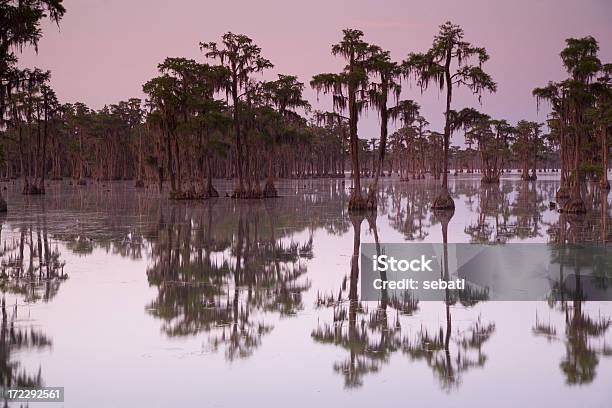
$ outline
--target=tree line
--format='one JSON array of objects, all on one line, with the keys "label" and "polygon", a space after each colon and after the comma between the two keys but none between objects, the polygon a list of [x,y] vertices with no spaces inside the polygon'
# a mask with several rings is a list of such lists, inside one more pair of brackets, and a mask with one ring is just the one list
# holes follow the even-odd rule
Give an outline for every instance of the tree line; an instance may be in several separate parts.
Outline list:
[{"label": "tree line", "polygon": [[[376,209],[380,178],[397,172],[403,180],[424,178],[427,173],[441,182],[441,192],[433,201],[433,209],[454,209],[454,203],[448,191],[448,177],[451,173],[480,171],[483,183],[499,183],[500,176],[511,167],[519,167],[523,180],[535,180],[537,169],[560,169],[561,187],[557,196],[566,212],[585,212],[580,187],[587,178],[598,181],[603,188],[609,188],[607,177],[610,124],[610,75],[612,65],[600,62],[597,41],[591,37],[568,39],[560,55],[569,77],[563,81],[550,83],[532,92],[539,102],[548,101],[551,111],[546,124],[521,120],[514,125],[469,107],[458,109],[453,106],[453,96],[459,87],[469,89],[480,102],[481,95],[497,91],[497,84],[483,68],[490,56],[485,49],[466,41],[463,29],[449,21],[440,26],[430,48],[423,53],[409,53],[403,61],[393,61],[389,51],[366,41],[361,30],[345,29],[339,42],[331,46],[331,54],[347,63],[340,72],[315,74],[308,84],[318,93],[332,98],[332,111],[315,110],[303,96],[305,85],[294,75],[278,74],[276,80],[263,80],[260,75],[275,66],[249,36],[227,32],[219,42],[200,42],[203,62],[181,57],[168,57],[158,65],[158,75],[142,85],[145,100],[133,98],[95,110],[82,103],[60,103],[51,87],[49,71],[17,68],[16,51],[27,45],[36,46],[42,34],[38,24],[46,16],[59,23],[65,12],[61,0],[5,1],[1,2],[0,63],[0,173],[6,179],[21,177],[24,194],[45,194],[45,180],[70,177],[80,186],[91,180],[134,180],[137,188],[155,181],[160,191],[167,182],[171,199],[202,199],[219,196],[212,179],[234,178],[233,198],[264,198],[277,196],[276,178],[344,177],[346,170],[351,172],[353,187],[348,206],[351,210]],[[433,86],[445,92],[444,131],[432,130],[417,101],[402,98],[402,83],[413,80],[423,92]],[[380,120],[380,134],[370,140],[358,137],[358,120],[367,109],[376,112]],[[452,135],[463,132],[467,147],[451,146]],[[398,123],[398,129],[389,135],[389,123]],[[362,186],[363,177],[372,177],[368,187]]]}]

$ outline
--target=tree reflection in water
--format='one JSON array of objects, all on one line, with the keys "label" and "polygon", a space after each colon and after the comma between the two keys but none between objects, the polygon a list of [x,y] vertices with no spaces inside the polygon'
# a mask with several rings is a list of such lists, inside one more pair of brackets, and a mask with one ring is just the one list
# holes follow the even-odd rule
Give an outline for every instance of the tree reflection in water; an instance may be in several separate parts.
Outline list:
[{"label": "tree reflection in water", "polygon": [[[455,336],[451,336],[452,322],[450,306],[460,300],[466,307],[474,304],[480,299],[468,299],[465,294],[453,294],[447,290],[446,305],[446,328],[440,328],[439,335],[432,336],[424,327],[415,336],[403,335],[401,328],[401,316],[414,314],[418,309],[418,301],[408,294],[401,298],[391,297],[384,289],[375,310],[370,312],[368,308],[368,302],[360,302],[358,293],[361,226],[366,217],[376,245],[377,255],[381,253],[380,244],[375,215],[366,216],[355,214],[350,216],[353,227],[353,251],[349,276],[343,280],[339,294],[318,295],[317,306],[333,308],[333,322],[320,324],[311,334],[315,341],[325,344],[332,344],[347,350],[349,354],[345,360],[334,363],[334,370],[344,375],[345,387],[354,388],[363,385],[363,375],[379,371],[381,365],[388,362],[392,353],[400,350],[415,360],[425,359],[430,367],[438,374],[444,389],[452,384],[458,384],[462,373],[472,367],[485,365],[486,357],[482,351],[482,344],[493,334],[494,324],[483,324],[480,319],[467,329],[458,331]],[[446,245],[448,224],[453,213],[441,212],[435,215],[442,224],[444,241]],[[442,278],[448,278],[447,252],[445,248],[444,256],[445,274]],[[395,310],[393,321],[389,322],[388,311],[391,308]],[[451,343],[457,344],[457,350],[451,359]],[[385,272],[381,272],[381,279],[386,279]],[[346,285],[348,279],[348,297]]]},{"label": "tree reflection in water", "polygon": [[390,185],[387,189],[383,190],[384,196],[389,198],[380,201],[381,203],[392,202],[388,210],[387,217],[391,226],[404,235],[404,239],[411,241],[423,241],[428,237],[431,224],[427,219],[428,212],[431,201],[435,198],[433,189],[427,188],[424,184],[415,181],[409,189],[402,189],[398,184]]},{"label": "tree reflection in water", "polygon": [[475,243],[498,243],[505,242],[514,235],[515,229],[511,223],[510,218],[510,207],[508,197],[508,190],[503,182],[501,190],[499,185],[483,184],[478,193],[478,219],[465,227],[464,232],[471,237],[470,242]]},{"label": "tree reflection in water", "polygon": [[[17,303],[11,308],[6,307],[5,294],[11,294],[27,303],[33,303],[39,301],[47,302],[54,298],[63,282],[68,278],[64,271],[64,264],[57,246],[52,243],[46,226],[46,219],[37,218],[36,222],[23,224],[14,229],[5,225],[4,217],[0,221],[0,290],[2,294],[1,308],[2,318],[0,329],[0,389],[15,387],[39,387],[44,385],[41,368],[35,373],[28,372],[16,357],[20,352],[47,349],[52,346],[52,341],[42,331],[29,327],[25,327],[18,317],[19,307]],[[8,407],[8,402],[4,399],[4,405]]]},{"label": "tree reflection in water", "polygon": [[[458,293],[445,289],[445,309],[446,325],[440,327],[437,331],[431,331],[423,327],[417,332],[416,336],[404,338],[402,351],[414,360],[424,360],[433,371],[440,382],[442,389],[449,390],[461,384],[463,374],[474,367],[483,367],[487,358],[482,349],[483,344],[491,337],[495,330],[495,323],[483,323],[480,317],[466,327],[459,328],[453,333],[452,313],[451,307],[459,301],[465,306],[472,306],[481,301],[487,299],[487,292],[464,290]],[[454,214],[454,210],[434,210],[434,217],[441,223],[443,243],[442,279],[450,280],[448,265],[448,225]]]},{"label": "tree reflection in water", "polygon": [[272,207],[232,202],[231,206],[171,206],[168,215],[163,217],[157,236],[151,243],[152,262],[147,271],[149,283],[158,289],[158,296],[148,307],[150,314],[164,321],[162,331],[169,336],[191,336],[203,332],[208,335],[207,346],[214,350],[224,347],[227,360],[249,357],[260,344],[262,337],[274,328],[267,320],[272,313],[282,317],[295,315],[303,308],[302,293],[310,287],[310,282],[305,278],[306,268],[304,260],[312,256],[312,236],[302,242],[294,241],[294,235]]},{"label": "tree reflection in water", "polygon": [[542,213],[546,208],[543,199],[543,195],[538,190],[534,182],[520,182],[515,191],[512,183],[502,181],[500,185],[485,184],[480,187],[477,193],[478,199],[478,205],[475,210],[472,202],[473,211],[478,214],[478,218],[465,227],[464,232],[469,235],[471,243],[490,244],[503,244],[510,241],[522,240],[542,237],[541,231]]},{"label": "tree reflection in water", "polygon": [[[408,294],[397,299],[384,291],[378,303],[362,301],[358,295],[361,233],[368,229],[381,252],[376,215],[347,215],[344,210],[345,192],[340,182],[323,183],[306,180],[288,184],[295,196],[268,202],[252,201],[212,200],[201,203],[170,203],[150,193],[101,193],[94,191],[60,198],[54,194],[46,204],[63,216],[54,219],[52,233],[47,232],[45,216],[55,216],[45,208],[35,211],[22,222],[0,230],[2,289],[32,301],[52,299],[66,277],[61,257],[53,240],[65,242],[65,249],[84,256],[96,250],[148,262],[147,280],[157,291],[146,312],[160,320],[162,334],[172,337],[203,336],[206,349],[223,351],[228,361],[252,355],[279,319],[297,315],[304,307],[304,292],[311,287],[306,272],[307,260],[313,256],[313,231],[323,229],[327,235],[343,236],[353,230],[353,249],[351,267],[339,284],[341,290],[318,295],[316,305],[322,314],[329,309],[330,319],[323,318],[310,334],[315,342],[334,345],[347,356],[333,363],[334,370],[343,376],[346,387],[360,387],[368,374],[380,371],[396,352],[427,364],[445,391],[459,387],[469,369],[486,365],[485,343],[494,335],[496,325],[477,315],[467,322],[457,320],[458,309],[470,307],[487,298],[483,293],[447,293],[442,324],[424,322],[418,331],[406,332],[408,315],[414,315],[422,305]],[[452,191],[474,215],[470,221],[452,220],[466,234],[458,240],[492,244],[549,238],[551,242],[609,242],[612,229],[607,197],[592,189],[585,196],[594,208],[584,217],[561,215],[549,210],[543,198],[555,196],[556,184],[504,181],[498,186],[481,186],[468,180],[457,180]],[[552,307],[564,318],[564,327],[536,320],[533,332],[564,341],[565,356],[559,365],[570,384],[588,383],[594,379],[599,359],[612,353],[605,342],[605,333],[609,333],[609,319],[591,315],[585,299],[571,301],[551,298]],[[452,214],[429,211],[435,192],[423,179],[409,184],[383,183],[380,193],[378,220],[399,232],[407,241],[428,241],[433,228],[440,222],[444,244],[448,242],[448,227]],[[48,347],[43,335],[18,326],[9,312],[3,326],[3,355],[12,355],[1,363],[18,369],[8,376],[15,379],[24,373],[10,348],[11,338],[22,338],[27,347]],[[578,265],[594,264],[599,284],[609,284],[610,264],[583,259]],[[575,274],[575,288],[586,282],[584,276],[574,271],[576,265],[572,254],[562,254],[565,273]],[[79,213],[80,223],[64,217],[66,210]]]},{"label": "tree reflection in water", "polygon": [[50,301],[57,293],[61,283],[69,277],[64,271],[64,263],[61,259],[57,245],[52,245],[44,220],[37,219],[36,223],[21,224],[16,230],[10,229],[2,232],[4,220],[0,220],[0,289],[3,293],[8,293],[22,296],[25,302]]},{"label": "tree reflection in water", "polygon": [[[348,280],[348,294],[346,285],[347,276],[343,281],[337,297],[332,294],[326,296],[319,294],[317,298],[317,306],[333,308],[333,322],[320,324],[312,331],[311,336],[316,342],[335,345],[347,350],[348,355],[345,360],[334,363],[333,367],[335,371],[344,375],[346,387],[353,388],[363,385],[362,377],[367,374],[378,371],[381,364],[387,362],[391,353],[396,351],[401,347],[400,326],[397,314],[393,323],[389,326],[387,314],[388,298],[384,293],[381,301],[376,310],[369,312],[367,307],[359,299],[358,291],[360,246],[361,242],[361,225],[366,217],[362,214],[354,214],[349,216],[353,229],[353,249]],[[368,221],[373,232],[378,246],[378,235],[375,219],[373,215]],[[396,304],[401,303],[396,300]]]},{"label": "tree reflection in water", "polygon": [[[607,198],[608,191],[593,187],[598,191],[587,194],[587,203],[592,209],[585,215],[561,214],[558,222],[549,229],[550,240],[554,247],[551,261],[559,264],[559,281],[552,286],[556,297],[550,299],[549,306],[563,316],[565,353],[559,365],[567,384],[572,385],[589,384],[594,380],[600,356],[612,357],[612,348],[606,342],[606,334],[611,324],[610,318],[597,313],[596,317],[590,316],[585,307],[589,303],[584,288],[585,284],[603,288],[607,287],[612,279],[612,262],[606,255],[602,256],[596,251],[584,251],[580,249],[580,244],[600,245],[609,246],[611,217],[609,213]],[[557,333],[561,332],[555,325],[540,322],[536,314],[536,323],[533,329],[534,335],[544,335],[550,340],[558,340]],[[569,277],[569,289],[565,284]]]},{"label": "tree reflection in water", "polygon": [[52,347],[52,341],[42,332],[33,328],[21,327],[16,327],[16,319],[18,308],[16,304],[12,309],[12,313],[9,319],[7,309],[3,298],[2,305],[2,320],[0,328],[0,389],[4,389],[14,387],[38,387],[43,386],[42,372],[40,368],[37,373],[33,374],[26,371],[15,357],[20,352],[46,349]]}]

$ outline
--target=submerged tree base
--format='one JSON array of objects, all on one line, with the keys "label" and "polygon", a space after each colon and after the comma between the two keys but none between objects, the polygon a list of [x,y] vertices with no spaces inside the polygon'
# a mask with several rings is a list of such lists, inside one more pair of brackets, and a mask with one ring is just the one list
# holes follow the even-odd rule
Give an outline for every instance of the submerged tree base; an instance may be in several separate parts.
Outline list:
[{"label": "submerged tree base", "polygon": [[603,190],[607,190],[609,191],[611,187],[610,186],[610,182],[607,180],[601,180],[600,185],[600,186]]},{"label": "submerged tree base", "polygon": [[172,200],[202,200],[212,198],[219,197],[218,191],[211,186],[202,192],[196,192],[194,188],[187,191],[171,191],[169,197]]},{"label": "submerged tree base", "polygon": [[142,179],[138,179],[135,183],[135,187],[138,188],[144,188],[145,185],[143,180]]},{"label": "submerged tree base", "polygon": [[370,188],[367,195],[366,204],[368,210],[376,211],[377,209],[378,188]]},{"label": "submerged tree base", "polygon": [[483,176],[481,179],[481,183],[486,184],[499,184],[500,180],[499,176]]},{"label": "submerged tree base", "polygon": [[85,186],[87,185],[87,181],[84,179],[82,178],[77,181],[77,185],[81,186]]},{"label": "submerged tree base", "polygon": [[29,184],[31,185],[25,185],[23,190],[23,194],[26,195],[41,195],[45,194],[45,190],[44,186],[40,187],[34,184]]},{"label": "submerged tree base", "polygon": [[433,203],[431,208],[435,210],[454,210],[455,206],[454,201],[448,192],[449,191],[444,191],[435,199]]},{"label": "submerged tree base", "polygon": [[369,208],[367,200],[363,198],[363,196],[359,193],[354,193],[350,196],[352,197],[349,199],[348,209],[350,212],[354,212],[367,211]]},{"label": "submerged tree base", "polygon": [[566,187],[562,185],[556,193],[556,199],[559,200],[565,200],[570,198],[570,192],[569,188]]},{"label": "submerged tree base", "polygon": [[233,193],[232,192],[231,198],[238,199],[260,199],[264,198],[264,193],[259,188],[253,189],[244,189],[236,188]]},{"label": "submerged tree base", "polygon": [[530,175],[528,174],[523,176],[520,178],[524,181],[536,181],[537,179],[537,175],[533,174]]},{"label": "submerged tree base", "polygon": [[274,198],[278,197],[278,193],[277,190],[272,182],[266,182],[263,192],[263,193],[264,198]]},{"label": "submerged tree base", "polygon": [[566,202],[563,206],[561,210],[561,212],[565,213],[578,214],[582,214],[587,212],[587,210],[583,200],[579,198],[575,198]]},{"label": "submerged tree base", "polygon": [[192,191],[170,191],[169,196],[170,200],[192,200],[199,199],[200,197]]},{"label": "submerged tree base", "polygon": [[455,211],[454,208],[452,209],[437,209],[433,210],[434,217],[441,223],[444,228],[447,228],[450,221],[454,215]]},{"label": "submerged tree base", "polygon": [[7,204],[3,197],[0,197],[0,213],[4,213],[7,212]]},{"label": "submerged tree base", "polygon": [[204,198],[215,198],[219,197],[219,193],[218,192],[214,187],[215,186],[209,185],[204,193]]}]

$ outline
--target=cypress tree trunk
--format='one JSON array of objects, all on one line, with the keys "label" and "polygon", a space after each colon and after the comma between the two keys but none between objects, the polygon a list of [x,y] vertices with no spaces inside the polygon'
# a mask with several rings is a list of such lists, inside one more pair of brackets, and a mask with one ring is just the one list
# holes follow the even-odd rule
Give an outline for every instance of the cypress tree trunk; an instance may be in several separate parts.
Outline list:
[{"label": "cypress tree trunk", "polygon": [[267,166],[267,178],[263,193],[264,197],[268,198],[277,197],[278,193],[274,185],[274,168],[273,163],[274,151],[274,147],[271,147],[270,151],[268,155]]},{"label": "cypress tree trunk", "polygon": [[351,155],[352,171],[354,186],[349,202],[349,210],[364,210],[367,206],[367,202],[363,199],[361,189],[361,171],[359,159],[359,147],[357,131],[357,117],[358,113],[356,99],[356,86],[349,82],[349,93],[348,97],[349,101],[349,131],[351,151]]},{"label": "cypress tree trunk", "polygon": [[568,156],[567,147],[567,141],[564,133],[562,128],[560,139],[560,187],[556,194],[556,200],[565,200],[569,198],[569,191],[567,186],[568,180],[568,168],[567,170],[568,165],[567,154]]},{"label": "cypress tree trunk", "polygon": [[600,187],[606,190],[610,190],[610,184],[608,180],[608,154],[609,156],[607,141],[607,132],[605,128],[602,131],[602,175],[600,183]]},{"label": "cypress tree trunk", "polygon": [[[581,171],[581,161],[580,152],[582,136],[582,129],[580,129],[581,123],[579,123],[579,128],[576,133],[574,147],[574,174],[570,200],[563,206],[563,211],[570,213],[586,213],[586,208],[581,195],[581,181],[582,176]],[[581,117],[580,112],[576,116]]]},{"label": "cypress tree trunk", "polygon": [[143,161],[142,140],[142,131],[140,127],[139,126],[138,133],[138,162],[137,167],[138,165],[137,174],[137,179],[135,183],[135,187],[140,188],[144,187],[144,182],[142,176]]},{"label": "cypress tree trunk", "polygon": [[205,193],[205,198],[208,198],[219,197],[219,194],[212,184],[212,174],[213,172],[211,159],[209,154],[206,158],[207,166],[207,185]]},{"label": "cypress tree trunk", "polygon": [[368,209],[375,210],[377,209],[377,197],[379,180],[383,166],[386,151],[386,147],[388,131],[388,113],[386,105],[387,95],[387,85],[383,79],[383,98],[384,102],[380,112],[381,126],[381,131],[379,148],[378,161],[374,166],[374,180],[368,193],[367,204]]},{"label": "cypress tree trunk", "polygon": [[450,72],[451,53],[452,47],[449,46],[446,57],[445,70],[445,74],[447,94],[446,101],[445,124],[444,135],[443,158],[442,190],[439,196],[434,201],[432,208],[435,209],[454,209],[455,207],[454,202],[448,190],[448,154],[451,128],[450,130],[450,111],[452,96],[452,84]]}]

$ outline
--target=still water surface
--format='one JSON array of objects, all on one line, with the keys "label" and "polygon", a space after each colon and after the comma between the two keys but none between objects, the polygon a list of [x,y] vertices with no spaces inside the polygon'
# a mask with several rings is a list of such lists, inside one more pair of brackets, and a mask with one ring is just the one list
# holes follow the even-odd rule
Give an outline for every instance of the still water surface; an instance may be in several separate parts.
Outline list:
[{"label": "still water surface", "polygon": [[[222,198],[199,203],[169,202],[152,190],[134,190],[130,181],[75,188],[65,181],[52,183],[45,197],[23,197],[15,185],[6,186],[10,212],[1,218],[2,289],[6,304],[0,342],[0,374],[5,384],[64,386],[66,402],[49,406],[84,407],[235,407],[239,406],[302,407],[408,405],[419,407],[608,407],[612,406],[612,302],[481,302],[470,305],[395,300],[382,309],[378,303],[359,301],[355,263],[360,242],[441,242],[443,217],[428,210],[437,190],[431,181],[384,181],[377,217],[352,217],[345,211],[349,190],[338,180],[280,181],[280,199],[261,201],[238,201]],[[566,219],[549,206],[559,182],[545,176],[530,184],[509,177],[496,187],[481,188],[478,178],[467,176],[451,178],[451,189],[457,208],[448,225],[448,242],[553,242],[563,236],[586,241],[612,240],[611,201],[591,186],[586,194],[590,211],[586,218]]]}]

